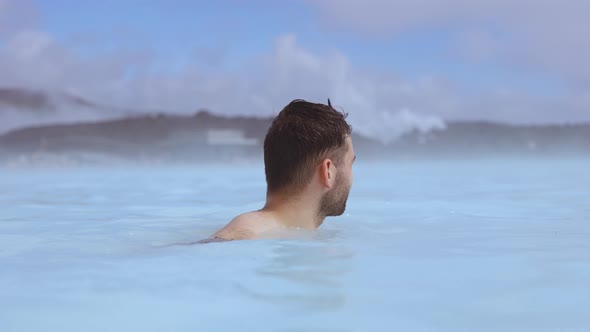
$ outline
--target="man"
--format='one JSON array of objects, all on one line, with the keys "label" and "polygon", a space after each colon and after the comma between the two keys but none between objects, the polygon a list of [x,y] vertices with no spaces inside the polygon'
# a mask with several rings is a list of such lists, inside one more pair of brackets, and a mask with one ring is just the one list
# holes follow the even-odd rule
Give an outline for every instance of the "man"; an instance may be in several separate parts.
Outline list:
[{"label": "man", "polygon": [[267,188],[266,204],[261,210],[245,213],[236,217],[228,224],[204,242],[265,238],[274,237],[284,229],[289,228],[317,229],[327,216],[337,216],[343,214],[353,179],[352,164],[356,158],[354,152],[351,137],[351,128],[345,120],[346,115],[334,109],[328,99],[328,105],[312,103],[302,100],[294,100],[285,107],[272,122],[264,141],[264,157]]}]

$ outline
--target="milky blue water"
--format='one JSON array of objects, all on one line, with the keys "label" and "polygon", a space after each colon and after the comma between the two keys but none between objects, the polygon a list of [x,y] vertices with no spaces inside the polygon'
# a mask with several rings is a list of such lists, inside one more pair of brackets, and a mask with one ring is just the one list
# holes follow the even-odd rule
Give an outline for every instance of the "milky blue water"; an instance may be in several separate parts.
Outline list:
[{"label": "milky blue water", "polygon": [[144,168],[15,170],[0,168],[0,331],[454,331],[590,331],[590,160],[517,160],[487,159],[483,160],[424,161],[372,164],[360,162],[355,166],[355,180],[345,216],[327,219],[318,232],[300,232],[285,240],[242,241],[201,245],[168,245],[203,239],[238,213],[262,207],[265,187],[262,165],[230,165]]}]

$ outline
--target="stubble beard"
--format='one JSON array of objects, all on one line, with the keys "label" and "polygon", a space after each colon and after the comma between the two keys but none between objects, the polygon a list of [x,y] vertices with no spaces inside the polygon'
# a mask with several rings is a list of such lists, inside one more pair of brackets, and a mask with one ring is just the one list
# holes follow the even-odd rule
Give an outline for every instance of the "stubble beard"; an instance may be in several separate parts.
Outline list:
[{"label": "stubble beard", "polygon": [[333,216],[340,216],[345,212],[347,200],[348,198],[351,186],[344,183],[344,179],[340,176],[338,176],[336,182],[335,188],[328,192],[321,198],[320,202],[319,213],[318,213],[320,217]]}]

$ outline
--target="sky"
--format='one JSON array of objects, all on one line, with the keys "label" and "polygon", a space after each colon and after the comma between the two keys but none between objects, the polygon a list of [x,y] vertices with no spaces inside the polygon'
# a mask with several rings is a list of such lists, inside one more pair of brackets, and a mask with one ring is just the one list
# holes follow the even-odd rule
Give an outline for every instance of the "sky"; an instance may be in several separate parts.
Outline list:
[{"label": "sky", "polygon": [[395,131],[395,121],[434,126],[446,121],[479,120],[524,124],[589,122],[590,116],[590,39],[589,0],[493,0],[417,0],[385,1],[380,0],[236,1],[158,1],[0,0],[0,87],[18,87],[75,94],[100,104],[166,112],[191,113],[203,107],[220,114],[273,115],[294,98],[326,103],[328,97],[333,104],[348,112],[352,122],[365,130]]}]

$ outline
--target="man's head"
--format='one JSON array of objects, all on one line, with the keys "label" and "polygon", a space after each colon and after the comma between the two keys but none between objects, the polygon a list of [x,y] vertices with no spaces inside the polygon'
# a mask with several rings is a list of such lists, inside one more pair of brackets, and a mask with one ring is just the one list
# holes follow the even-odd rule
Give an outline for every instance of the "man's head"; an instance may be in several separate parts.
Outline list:
[{"label": "man's head", "polygon": [[294,100],[285,107],[273,121],[264,141],[264,159],[268,194],[282,193],[297,195],[306,188],[323,162],[335,172],[331,188],[322,198],[320,204],[320,213],[326,216],[342,214],[352,182],[352,175],[351,166],[354,159],[354,153],[350,137],[351,128],[347,123],[345,114],[334,109],[328,101],[328,105],[313,103],[302,100]]}]

